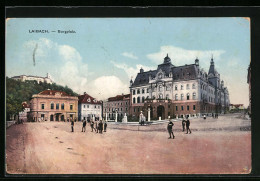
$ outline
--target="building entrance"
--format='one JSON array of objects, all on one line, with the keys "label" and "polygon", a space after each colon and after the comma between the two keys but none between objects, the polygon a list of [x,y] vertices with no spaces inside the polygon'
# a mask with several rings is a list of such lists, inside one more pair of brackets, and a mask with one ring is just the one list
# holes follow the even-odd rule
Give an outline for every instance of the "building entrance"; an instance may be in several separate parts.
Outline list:
[{"label": "building entrance", "polygon": [[160,116],[163,121],[165,118],[165,110],[164,106],[161,105],[157,107],[157,118],[158,120]]}]

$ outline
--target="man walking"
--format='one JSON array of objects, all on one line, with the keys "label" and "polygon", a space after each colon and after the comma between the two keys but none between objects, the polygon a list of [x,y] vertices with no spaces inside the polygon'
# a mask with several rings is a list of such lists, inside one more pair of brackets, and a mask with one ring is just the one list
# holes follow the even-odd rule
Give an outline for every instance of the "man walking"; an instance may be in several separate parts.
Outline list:
[{"label": "man walking", "polygon": [[185,131],[185,120],[183,118],[182,122],[183,132]]},{"label": "man walking", "polygon": [[190,122],[188,118],[186,122],[186,127],[187,133],[185,134],[188,134],[188,130],[191,134],[191,131],[189,127],[190,127]]},{"label": "man walking", "polygon": [[93,132],[94,126],[94,121],[92,120],[90,124],[92,131],[90,132]]},{"label": "man walking", "polygon": [[106,132],[107,124],[107,122],[105,120],[104,127],[104,132]]},{"label": "man walking", "polygon": [[103,129],[103,124],[101,119],[99,122],[99,133],[103,134],[102,133]]},{"label": "man walking", "polygon": [[74,132],[74,122],[72,118],[71,123],[71,127],[72,131],[70,132]]},{"label": "man walking", "polygon": [[84,131],[85,133],[86,127],[86,120],[83,121],[82,132]]},{"label": "man walking", "polygon": [[170,139],[172,134],[174,140],[175,136],[174,136],[172,128],[174,124],[173,125],[172,121],[169,120],[168,127],[167,125],[168,132],[170,136],[168,139]]}]

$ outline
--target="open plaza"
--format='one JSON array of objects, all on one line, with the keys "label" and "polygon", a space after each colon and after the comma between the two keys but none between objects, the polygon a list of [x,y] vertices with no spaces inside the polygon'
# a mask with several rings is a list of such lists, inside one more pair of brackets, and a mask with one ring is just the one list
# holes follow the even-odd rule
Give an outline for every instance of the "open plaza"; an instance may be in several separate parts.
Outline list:
[{"label": "open plaza", "polygon": [[10,174],[247,174],[251,172],[251,120],[244,117],[244,115],[238,113],[222,115],[217,119],[209,117],[205,120],[201,118],[190,119],[191,134],[186,134],[182,130],[182,125],[181,120],[173,120],[174,125],[173,128],[175,139],[168,139],[167,125],[168,121],[162,121],[158,124],[154,124],[142,126],[137,124],[108,122],[107,132],[100,133],[92,132],[88,122],[85,132],[81,132],[82,128],[82,122],[75,122],[74,132],[71,132],[71,127],[70,122],[27,122],[23,124],[15,124],[8,128],[6,134],[6,171]]}]

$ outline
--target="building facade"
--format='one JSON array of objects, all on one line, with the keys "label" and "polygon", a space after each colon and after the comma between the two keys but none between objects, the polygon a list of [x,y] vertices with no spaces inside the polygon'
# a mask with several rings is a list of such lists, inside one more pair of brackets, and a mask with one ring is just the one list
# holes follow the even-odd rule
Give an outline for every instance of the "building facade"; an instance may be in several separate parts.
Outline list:
[{"label": "building facade", "polygon": [[116,95],[118,96],[108,98],[108,100],[103,103],[103,117],[105,118],[107,113],[107,119],[110,120],[114,120],[116,116],[115,115],[116,113],[118,117],[117,118],[120,122],[126,113],[127,117],[129,115],[130,101],[130,94],[125,94],[127,95],[121,94],[123,95]]},{"label": "building facade", "polygon": [[22,118],[23,121],[27,121],[29,114],[30,110],[30,106],[26,103],[28,102],[24,102],[22,103],[23,111],[19,112],[19,119],[21,120]]},{"label": "building facade", "polygon": [[84,94],[79,96],[78,99],[79,99],[78,104],[78,114],[79,120],[87,120],[89,121],[93,119],[93,117],[98,120],[102,119],[102,102],[92,97],[85,92],[84,93]]},{"label": "building facade", "polygon": [[171,59],[167,55],[164,59],[163,63],[159,65],[156,70],[151,70],[146,72],[141,68],[134,81],[130,80],[130,114],[133,116],[138,117],[142,111],[147,118],[148,110],[149,108],[151,119],[165,119],[169,117],[182,117],[187,115],[192,116],[198,116],[202,114],[219,113],[223,113],[229,109],[229,96],[228,89],[224,85],[224,80],[220,81],[220,75],[215,69],[214,61],[212,57],[209,70],[207,74],[199,65],[199,61],[197,58],[194,64],[179,66],[175,66],[171,63]]},{"label": "building facade", "polygon": [[52,81],[50,74],[49,76],[48,72],[46,77],[35,76],[29,75],[23,75],[11,77],[11,78],[15,80],[19,80],[23,82],[28,80],[29,81],[37,81],[37,83],[44,82],[51,84],[53,83],[53,79]]},{"label": "building facade", "polygon": [[71,96],[66,93],[61,91],[50,90],[47,90],[43,91],[38,94],[34,94],[30,102],[30,121],[68,121],[72,119],[77,121],[78,115],[78,97],[74,96]]}]

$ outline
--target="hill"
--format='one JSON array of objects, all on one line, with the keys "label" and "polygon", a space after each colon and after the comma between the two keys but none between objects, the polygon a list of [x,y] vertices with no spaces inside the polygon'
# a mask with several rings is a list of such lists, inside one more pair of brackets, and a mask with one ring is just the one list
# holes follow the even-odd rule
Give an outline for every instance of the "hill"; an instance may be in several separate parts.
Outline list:
[{"label": "hill", "polygon": [[47,89],[62,91],[63,91],[70,95],[74,96],[78,96],[78,94],[74,92],[73,91],[72,89],[66,86],[57,85],[56,83],[50,84],[40,82],[39,84],[35,81],[27,81],[23,82],[6,77],[6,119],[10,121],[10,115],[16,115],[21,111],[23,110],[22,105],[21,105],[23,101],[29,102],[33,94],[37,94]]}]

